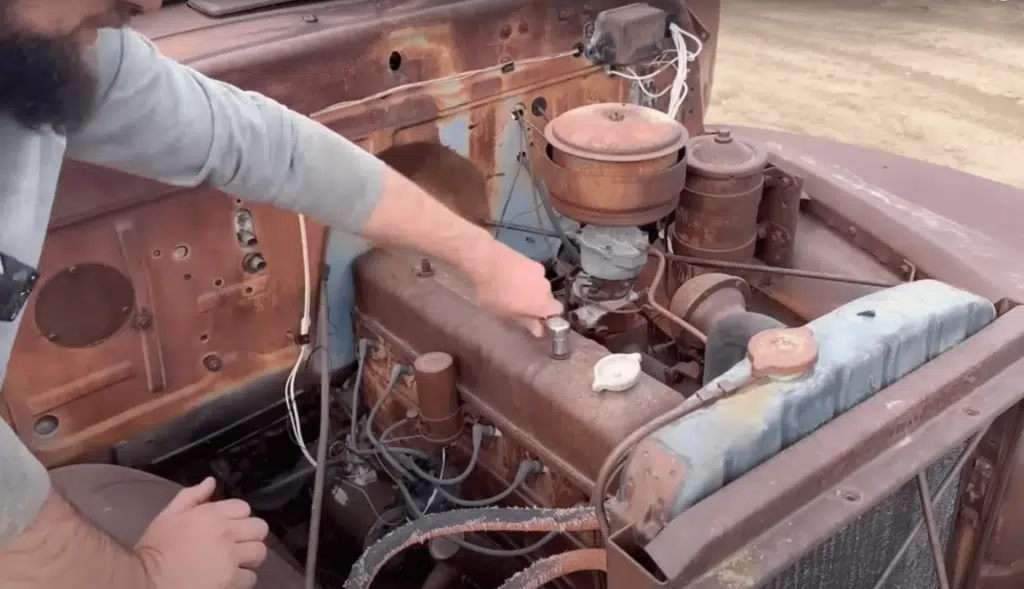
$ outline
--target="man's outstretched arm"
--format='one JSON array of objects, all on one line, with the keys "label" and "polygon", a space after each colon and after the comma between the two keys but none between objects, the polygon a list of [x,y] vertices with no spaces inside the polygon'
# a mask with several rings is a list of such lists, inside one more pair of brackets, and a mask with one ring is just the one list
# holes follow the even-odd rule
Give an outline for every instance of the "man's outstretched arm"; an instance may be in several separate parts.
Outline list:
[{"label": "man's outstretched arm", "polygon": [[466,221],[379,160],[340,135],[266,97],[218,82],[161,55],[152,43],[132,30],[102,30],[96,50],[100,75],[99,107],[89,125],[68,139],[70,157],[182,186],[210,183],[237,197],[265,202],[308,215],[335,228],[362,235],[378,245],[413,248],[452,263],[468,274],[477,286],[481,302],[501,314],[538,317],[560,313],[560,305],[551,296],[540,265],[527,260],[492,238],[489,232]]}]

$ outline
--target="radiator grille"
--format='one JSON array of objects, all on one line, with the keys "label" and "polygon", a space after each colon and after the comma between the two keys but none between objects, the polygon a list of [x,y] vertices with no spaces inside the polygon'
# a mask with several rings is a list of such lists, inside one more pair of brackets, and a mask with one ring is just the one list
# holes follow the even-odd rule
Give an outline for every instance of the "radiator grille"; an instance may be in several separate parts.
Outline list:
[{"label": "radiator grille", "polygon": [[[771,589],[872,589],[917,522],[923,519],[916,481],[912,479],[890,496],[785,570],[765,587]],[[888,589],[931,589],[939,587],[926,529],[922,529],[884,587]],[[943,547],[947,546],[952,533],[959,488],[957,471],[956,479],[935,506],[935,514]],[[934,463],[927,469],[927,477],[933,497],[941,483],[957,464],[965,446],[961,446]]]}]

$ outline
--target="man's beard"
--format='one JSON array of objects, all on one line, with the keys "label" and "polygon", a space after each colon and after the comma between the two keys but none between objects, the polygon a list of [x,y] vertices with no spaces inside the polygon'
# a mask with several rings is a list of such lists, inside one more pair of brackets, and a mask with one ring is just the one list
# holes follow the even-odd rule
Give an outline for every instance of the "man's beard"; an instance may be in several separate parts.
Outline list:
[{"label": "man's beard", "polygon": [[97,77],[81,45],[71,37],[49,38],[20,31],[5,15],[0,15],[0,115],[6,115],[31,130],[39,130],[49,126],[59,133],[67,133],[82,127],[92,110],[95,102]]}]

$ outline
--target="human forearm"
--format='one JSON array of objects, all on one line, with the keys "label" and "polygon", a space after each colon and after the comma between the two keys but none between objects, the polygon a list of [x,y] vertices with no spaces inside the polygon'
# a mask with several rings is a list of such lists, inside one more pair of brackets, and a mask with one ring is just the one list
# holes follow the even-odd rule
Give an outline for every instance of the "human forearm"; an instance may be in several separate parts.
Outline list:
[{"label": "human forearm", "polygon": [[108,589],[146,589],[148,583],[142,560],[132,552],[120,546],[109,536],[84,519],[55,491],[51,491],[46,502],[32,525],[0,550],[0,587],[7,589],[46,589],[58,587],[65,589],[92,589],[99,586]]},{"label": "human forearm", "polygon": [[475,280],[484,279],[487,272],[492,271],[502,255],[510,254],[511,250],[493,238],[488,231],[471,223],[455,213],[402,175],[389,169],[384,174],[382,195],[359,233],[375,244],[411,248],[445,261],[457,267]]}]

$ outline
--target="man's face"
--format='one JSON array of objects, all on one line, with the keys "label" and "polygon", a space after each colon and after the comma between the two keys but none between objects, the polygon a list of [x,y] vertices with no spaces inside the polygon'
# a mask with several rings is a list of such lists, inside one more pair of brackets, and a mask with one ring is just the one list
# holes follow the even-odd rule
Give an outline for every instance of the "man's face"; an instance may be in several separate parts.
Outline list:
[{"label": "man's face", "polygon": [[91,111],[96,92],[95,72],[87,57],[89,47],[95,42],[100,28],[125,26],[133,15],[159,8],[161,0],[0,0],[0,115],[9,116],[28,128],[37,129],[50,125],[59,131],[72,130],[83,123]]}]

